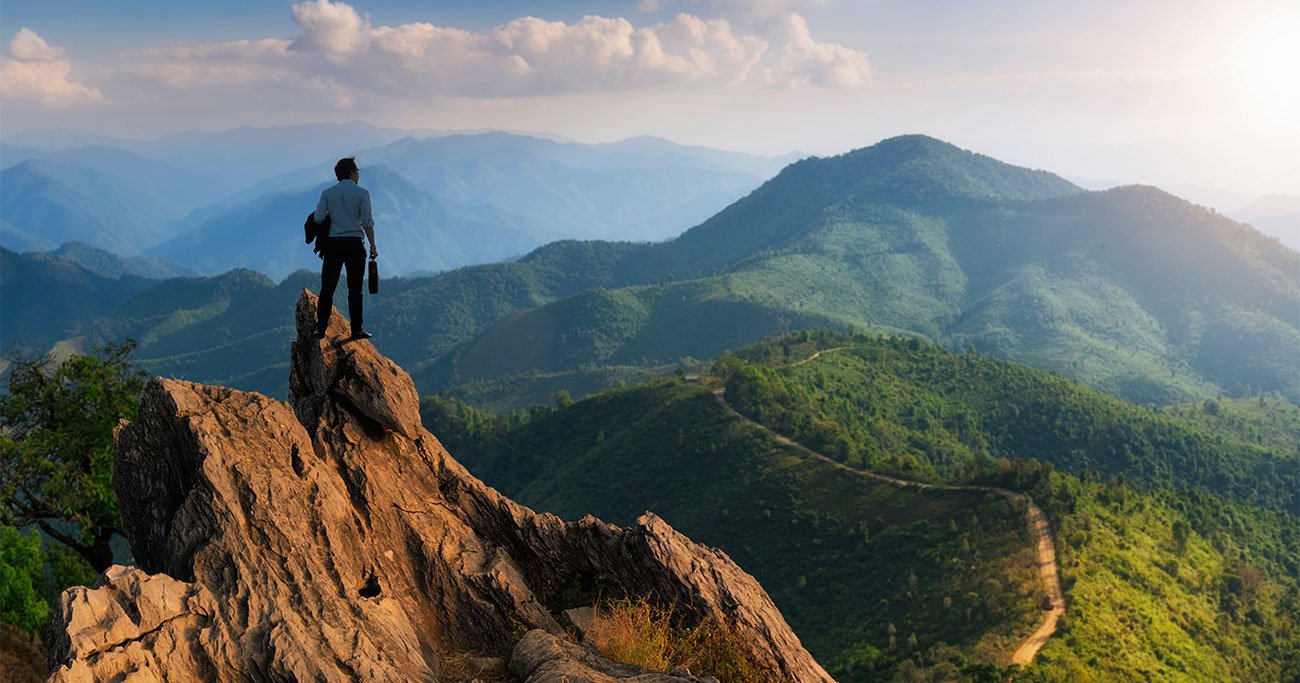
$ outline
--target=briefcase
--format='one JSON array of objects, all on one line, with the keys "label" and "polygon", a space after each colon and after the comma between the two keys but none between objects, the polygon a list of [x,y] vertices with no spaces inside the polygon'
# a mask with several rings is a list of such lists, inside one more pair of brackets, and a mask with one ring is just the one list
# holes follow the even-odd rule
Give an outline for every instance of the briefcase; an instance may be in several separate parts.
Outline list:
[{"label": "briefcase", "polygon": [[372,258],[369,262],[368,271],[368,288],[370,294],[377,294],[379,290],[379,275],[376,261]]}]

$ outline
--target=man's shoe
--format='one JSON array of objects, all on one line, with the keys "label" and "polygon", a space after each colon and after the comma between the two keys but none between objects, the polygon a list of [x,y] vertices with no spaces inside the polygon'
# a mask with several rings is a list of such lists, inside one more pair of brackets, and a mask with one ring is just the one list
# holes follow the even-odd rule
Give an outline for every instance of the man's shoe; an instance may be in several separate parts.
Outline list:
[{"label": "man's shoe", "polygon": [[351,338],[359,340],[372,338],[374,335],[368,332],[363,329],[352,331]]}]

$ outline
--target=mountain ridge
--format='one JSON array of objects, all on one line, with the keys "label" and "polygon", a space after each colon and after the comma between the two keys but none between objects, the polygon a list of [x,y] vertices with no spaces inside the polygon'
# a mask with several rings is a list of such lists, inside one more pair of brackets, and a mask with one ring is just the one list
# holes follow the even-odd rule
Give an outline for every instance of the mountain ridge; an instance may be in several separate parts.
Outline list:
[{"label": "mountain ridge", "polygon": [[[544,245],[515,261],[459,269],[431,279],[396,279],[367,309],[395,356],[414,369],[423,391],[456,390],[466,382],[490,380],[494,369],[464,358],[510,359],[515,385],[528,395],[528,372],[554,386],[565,373],[590,377],[592,366],[660,368],[707,357],[764,336],[801,327],[850,328],[917,334],[956,349],[968,348],[1067,374],[1115,395],[1153,403],[1274,390],[1300,397],[1300,371],[1287,352],[1300,347],[1300,288],[1293,273],[1300,270],[1296,254],[1246,227],[1147,187],[1089,193],[1045,172],[1016,168],[923,136],[907,136],[827,160],[801,160],[709,220],[669,242],[648,244],[569,240]],[[916,203],[881,191],[900,177],[968,178],[975,170],[992,174],[973,185],[957,183],[944,201]],[[536,354],[517,345],[527,339],[545,339],[555,353]],[[142,357],[161,370],[169,361],[141,348]],[[212,378],[240,377],[251,370],[230,368]],[[266,308],[267,328],[285,328]],[[564,350],[570,339],[587,345]],[[867,170],[844,174],[844,165]]]}]

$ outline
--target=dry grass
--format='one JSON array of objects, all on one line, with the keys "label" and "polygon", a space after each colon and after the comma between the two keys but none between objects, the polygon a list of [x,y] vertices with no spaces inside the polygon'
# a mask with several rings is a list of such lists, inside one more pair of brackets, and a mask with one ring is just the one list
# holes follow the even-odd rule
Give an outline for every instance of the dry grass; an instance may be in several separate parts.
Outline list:
[{"label": "dry grass", "polygon": [[672,669],[688,669],[696,676],[714,676],[724,683],[755,681],[763,680],[759,670],[752,662],[736,636],[711,617],[689,627],[680,626],[672,607],[660,608],[643,599],[614,601],[596,608],[589,639],[603,655],[609,659],[662,672]]}]

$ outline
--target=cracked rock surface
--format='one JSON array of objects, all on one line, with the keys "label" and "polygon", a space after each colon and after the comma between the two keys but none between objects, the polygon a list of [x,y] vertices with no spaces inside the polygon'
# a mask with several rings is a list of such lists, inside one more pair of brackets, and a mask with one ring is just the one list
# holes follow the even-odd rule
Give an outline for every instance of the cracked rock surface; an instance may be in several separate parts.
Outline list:
[{"label": "cracked rock surface", "polygon": [[220,387],[156,378],[145,388],[137,420],[118,431],[114,489],[138,568],[113,567],[92,587],[66,590],[46,632],[47,661],[54,680],[446,680],[439,654],[507,655],[507,644],[520,628],[532,630],[516,648],[510,668],[525,681],[580,680],[692,681],[693,677],[653,673],[614,664],[569,641],[552,612],[563,606],[549,603],[566,588],[600,577],[633,594],[676,604],[677,613],[700,619],[711,616],[733,630],[771,680],[828,681],[830,677],[806,652],[759,584],[718,550],[694,543],[648,512],[629,529],[587,518],[573,523],[517,505],[468,474],[420,424],[417,394],[409,376],[366,341],[348,340],[345,318],[335,313],[325,340],[314,339],[316,297],[304,290],[296,309],[298,337],[292,344],[290,403]]}]

